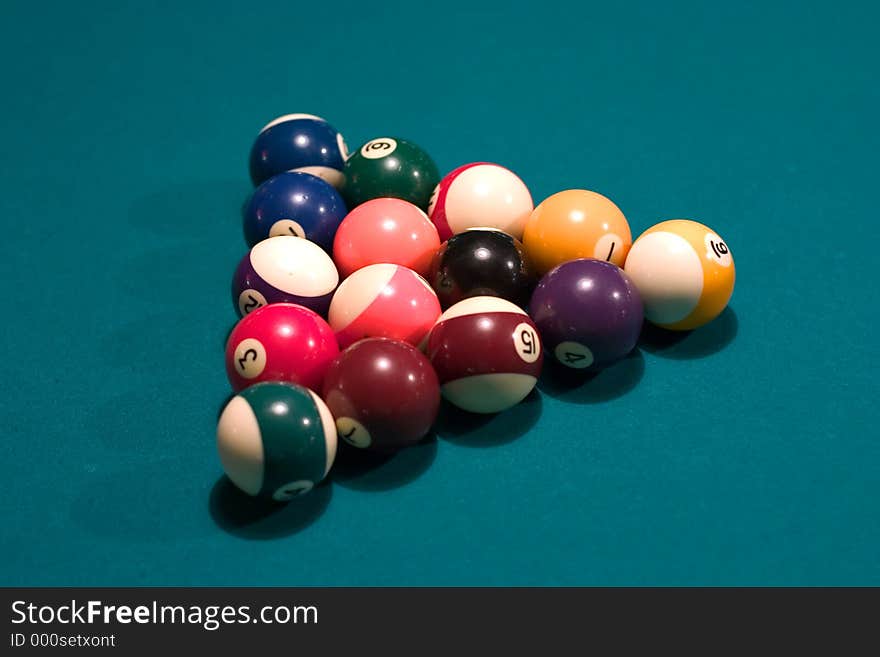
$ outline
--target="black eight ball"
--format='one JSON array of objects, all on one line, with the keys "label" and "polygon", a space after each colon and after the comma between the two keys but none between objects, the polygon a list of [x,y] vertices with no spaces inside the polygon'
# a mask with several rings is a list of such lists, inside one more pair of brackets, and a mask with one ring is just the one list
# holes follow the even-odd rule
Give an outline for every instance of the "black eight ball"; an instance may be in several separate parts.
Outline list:
[{"label": "black eight ball", "polygon": [[432,262],[430,281],[444,309],[465,298],[484,295],[502,297],[524,308],[537,281],[535,273],[520,242],[502,231],[483,228],[475,228],[454,235],[437,251]]}]

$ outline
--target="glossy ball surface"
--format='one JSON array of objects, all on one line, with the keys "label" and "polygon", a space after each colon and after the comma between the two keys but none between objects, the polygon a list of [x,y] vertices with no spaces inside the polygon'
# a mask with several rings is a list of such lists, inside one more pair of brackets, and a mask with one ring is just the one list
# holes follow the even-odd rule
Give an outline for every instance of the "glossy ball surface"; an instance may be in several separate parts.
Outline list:
[{"label": "glossy ball surface", "polygon": [[340,347],[344,349],[355,342],[367,337],[387,337],[419,346],[442,311],[436,295],[427,282],[415,272],[405,267],[391,264],[374,264],[358,270],[342,282],[333,297],[329,312],[329,323],[335,332]]},{"label": "glossy ball surface", "polygon": [[706,324],[719,315],[727,305],[734,290],[736,271],[731,251],[721,237],[710,228],[698,222],[687,220],[669,220],[651,227],[636,240],[626,260],[625,270],[638,288],[644,302],[645,317],[654,324],[672,330],[690,330]]},{"label": "glossy ball surface", "polygon": [[382,197],[399,198],[410,202],[423,210],[427,209],[431,195],[440,178],[437,166],[427,153],[414,143],[399,138],[381,137],[369,141],[353,152],[345,163],[344,171],[345,179],[342,189],[343,196],[350,209],[371,199]]},{"label": "glossy ball surface", "polygon": [[234,274],[231,289],[233,305],[240,317],[268,304],[284,302],[300,304],[325,317],[333,294],[337,286],[339,278],[336,268],[328,254],[314,243],[297,237],[282,236],[264,240],[253,247],[242,259]]},{"label": "glossy ball surface", "polygon": [[525,308],[537,279],[522,244],[510,235],[498,230],[470,229],[453,236],[441,246],[433,258],[428,279],[437,294],[443,308],[447,308],[465,298],[475,296],[498,296]]},{"label": "glossy ball surface", "polygon": [[543,361],[543,351],[537,328],[525,312],[511,302],[495,297],[484,296],[468,298],[456,304],[443,313],[431,331],[427,342],[427,354],[438,376],[443,396],[451,403],[467,411],[479,413],[495,413],[510,408],[524,399],[536,385]]},{"label": "glossy ball surface", "polygon": [[333,247],[333,258],[343,278],[370,264],[387,263],[402,265],[411,269],[423,276],[427,276],[432,257],[441,245],[436,229],[422,210],[407,201],[394,198],[378,198],[367,201],[353,209],[345,218],[337,231]]},{"label": "glossy ball surface", "polygon": [[520,178],[510,170],[496,164],[478,162],[461,166],[446,175],[434,190],[428,210],[428,215],[437,227],[441,240],[445,241],[453,235],[473,227],[486,227],[499,229],[521,240],[526,222],[533,210],[533,201],[529,190]]},{"label": "glossy ball surface", "polygon": [[323,118],[307,114],[288,114],[276,118],[263,127],[252,145],[249,161],[250,177],[255,186],[282,172],[295,170],[313,174],[325,180],[335,187],[341,187],[343,180],[343,168],[348,152],[342,135]]},{"label": "glossy ball surface", "polygon": [[302,306],[286,303],[277,303],[260,308],[244,317],[234,328],[228,339],[225,354],[227,376],[234,390],[238,391],[256,383],[266,381],[279,381],[299,384],[314,390],[320,390],[324,375],[330,363],[340,352],[332,329],[318,314]]},{"label": "glossy ball surface", "polygon": [[313,175],[299,172],[282,172],[265,181],[254,191],[243,212],[243,229],[246,242],[251,246],[269,237],[282,236],[295,236],[310,240],[330,252],[336,231],[348,211],[341,196],[329,183]]},{"label": "glossy ball surface", "polygon": [[523,243],[539,274],[543,275],[556,266],[565,262],[581,258],[594,258],[607,261],[622,267],[632,243],[630,228],[622,212],[611,200],[595,192],[584,190],[568,190],[553,194],[536,207],[527,222],[523,236]]},{"label": "glossy ball surface", "polygon": [[569,368],[596,371],[627,355],[636,346],[643,324],[643,310],[641,298],[634,284],[624,272],[614,264],[594,259],[579,259],[559,265],[543,277],[534,291],[529,308],[548,354],[552,354],[555,360]]},{"label": "glossy ball surface", "polygon": [[337,433],[331,413],[324,402],[310,390],[300,386],[275,382],[253,385],[232,398],[221,413],[217,428],[217,448],[224,471],[233,483],[246,494],[285,502],[308,492],[327,475],[335,459],[337,444]]},{"label": "glossy ball surface", "polygon": [[440,391],[437,377],[429,361],[419,350],[407,343],[383,338],[369,338],[357,342],[346,349],[331,363],[324,380],[323,396],[335,419],[339,437],[352,446],[380,451],[393,450],[417,443],[427,435],[436,419],[440,401]]}]

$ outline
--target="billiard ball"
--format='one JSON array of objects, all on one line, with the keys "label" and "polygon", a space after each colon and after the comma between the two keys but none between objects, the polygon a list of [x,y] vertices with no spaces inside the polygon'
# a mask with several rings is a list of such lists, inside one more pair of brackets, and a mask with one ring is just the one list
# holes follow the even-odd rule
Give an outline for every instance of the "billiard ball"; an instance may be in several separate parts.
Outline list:
[{"label": "billiard ball", "polygon": [[337,434],[332,415],[324,402],[313,392],[301,386],[278,382],[267,382],[251,386],[240,392],[229,401],[221,413],[217,428],[217,447],[222,466],[230,480],[245,493],[278,501],[286,501],[308,492],[327,475],[335,459],[337,444]]},{"label": "billiard ball", "polygon": [[595,192],[584,190],[566,190],[550,196],[537,206],[527,221],[523,236],[523,243],[539,274],[543,275],[556,266],[565,262],[581,258],[594,258],[607,261],[622,267],[632,242],[630,228],[624,215],[611,200]]},{"label": "billiard ball", "polygon": [[247,315],[233,328],[226,345],[225,356],[227,376],[234,390],[239,391],[250,385],[264,381],[281,381],[299,384],[319,392],[327,367],[339,351],[332,329],[318,314],[302,306],[286,303],[276,303],[259,308]]},{"label": "billiard ball", "polygon": [[381,137],[366,142],[346,160],[344,170],[345,180],[342,187],[343,196],[350,209],[373,198],[386,197],[399,198],[413,203],[421,209],[426,210],[433,190],[440,178],[437,166],[426,152],[414,143],[399,138]]},{"label": "billiard ball", "polygon": [[414,271],[399,265],[383,263],[368,266],[358,270],[342,282],[332,298],[328,316],[330,325],[335,332],[340,348],[345,348],[364,337],[388,337],[419,346],[441,312],[439,301],[428,283]]},{"label": "billiard ball", "polygon": [[521,179],[511,171],[497,164],[478,162],[461,166],[446,175],[435,189],[427,213],[437,227],[441,240],[445,241],[455,234],[472,227],[487,227],[499,229],[521,240],[526,222],[533,210],[533,202],[530,192]]},{"label": "billiard ball", "polygon": [[326,316],[332,296],[340,279],[333,261],[319,246],[307,240],[291,236],[281,236],[264,240],[255,245],[242,259],[234,274],[231,288],[233,305],[241,317],[267,304],[282,302],[295,303],[309,308],[319,314]]},{"label": "billiard ball", "polygon": [[385,338],[367,338],[354,343],[333,360],[325,377],[322,395],[335,419],[339,437],[352,446],[379,451],[389,451],[417,443],[427,435],[436,419],[440,401],[440,391],[437,377],[429,361],[419,350],[407,343]]},{"label": "billiard ball", "polygon": [[443,313],[430,332],[427,343],[427,354],[440,380],[442,395],[455,406],[474,413],[496,413],[509,408],[523,400],[535,387],[543,362],[542,344],[535,325],[525,312],[513,303],[497,297],[482,296],[468,298],[457,303]]},{"label": "billiard ball", "polygon": [[295,170],[313,174],[322,178],[337,188],[343,184],[343,165],[348,154],[343,136],[323,118],[307,114],[289,114],[276,118],[263,127],[254,142],[250,154],[249,164],[251,180],[255,186],[282,172]]},{"label": "billiard ball", "polygon": [[433,259],[428,280],[436,292],[444,309],[467,297],[476,296],[498,296],[525,307],[536,281],[532,267],[521,243],[510,235],[499,230],[481,229],[469,229],[453,236],[439,248]]},{"label": "billiard ball", "polygon": [[529,309],[548,354],[553,354],[555,360],[569,368],[596,371],[627,355],[635,347],[643,325],[643,309],[640,295],[631,279],[615,264],[595,259],[578,259],[557,266],[542,278],[532,296]]},{"label": "billiard ball", "polygon": [[734,289],[735,279],[735,267],[730,249],[718,234],[705,225],[689,220],[670,220],[658,224],[648,229],[635,241],[626,260],[625,271],[633,280],[643,299],[645,316],[649,321],[663,328],[674,330],[690,330],[706,324],[719,315],[727,305]]},{"label": "billiard ball", "polygon": [[316,243],[327,251],[331,250],[335,233],[347,211],[341,196],[329,183],[311,174],[299,172],[282,172],[265,181],[254,191],[243,212],[243,225],[245,240],[251,246],[267,238],[281,235],[305,238]]},{"label": "billiard ball", "polygon": [[441,244],[436,230],[423,211],[408,201],[394,198],[376,198],[357,206],[345,217],[336,234],[333,247],[333,258],[343,278],[357,270],[371,264],[388,263],[406,266],[423,276],[427,276],[432,257]]}]

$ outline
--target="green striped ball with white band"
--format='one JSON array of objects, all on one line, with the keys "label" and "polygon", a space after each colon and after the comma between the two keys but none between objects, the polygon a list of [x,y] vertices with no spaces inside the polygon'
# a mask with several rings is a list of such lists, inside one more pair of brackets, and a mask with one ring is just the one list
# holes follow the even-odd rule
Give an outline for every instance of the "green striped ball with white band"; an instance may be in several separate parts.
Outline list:
[{"label": "green striped ball with white band", "polygon": [[251,386],[240,392],[227,403],[218,421],[217,446],[223,469],[234,484],[247,494],[284,501],[308,492],[325,477],[332,465],[336,455],[337,437],[335,423],[329,410],[322,400],[310,390],[298,385],[276,382],[266,382]]}]

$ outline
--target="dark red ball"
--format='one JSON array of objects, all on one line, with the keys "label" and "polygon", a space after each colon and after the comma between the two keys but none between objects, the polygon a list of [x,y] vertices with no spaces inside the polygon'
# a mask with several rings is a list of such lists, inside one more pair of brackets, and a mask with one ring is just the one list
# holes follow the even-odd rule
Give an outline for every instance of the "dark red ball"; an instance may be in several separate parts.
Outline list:
[{"label": "dark red ball", "polygon": [[428,359],[417,349],[406,343],[386,338],[367,338],[353,344],[335,358],[324,377],[323,397],[335,419],[339,437],[355,447],[381,451],[389,451],[417,443],[428,434],[437,416],[440,400],[440,392],[438,379]]}]

